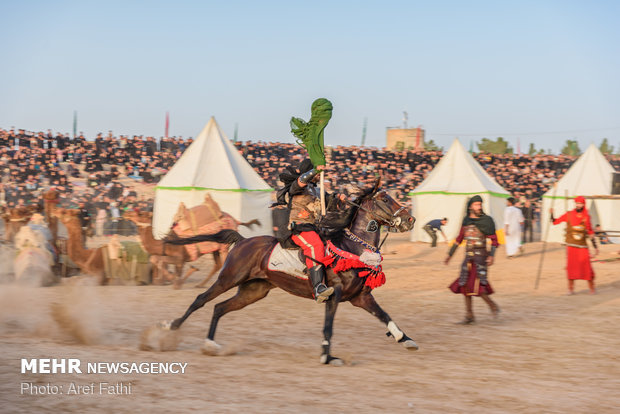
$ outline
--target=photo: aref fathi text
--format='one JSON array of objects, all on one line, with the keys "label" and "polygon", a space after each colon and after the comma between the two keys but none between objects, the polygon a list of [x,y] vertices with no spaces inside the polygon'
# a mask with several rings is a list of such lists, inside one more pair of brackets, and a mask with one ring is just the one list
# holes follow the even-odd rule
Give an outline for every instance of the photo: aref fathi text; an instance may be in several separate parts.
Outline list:
[{"label": "photo: aref fathi text", "polygon": [[74,382],[62,385],[54,385],[49,383],[45,384],[37,384],[29,382],[22,382],[20,385],[20,394],[25,395],[132,395],[132,382],[121,382],[113,383],[105,382],[82,384],[78,384]]}]

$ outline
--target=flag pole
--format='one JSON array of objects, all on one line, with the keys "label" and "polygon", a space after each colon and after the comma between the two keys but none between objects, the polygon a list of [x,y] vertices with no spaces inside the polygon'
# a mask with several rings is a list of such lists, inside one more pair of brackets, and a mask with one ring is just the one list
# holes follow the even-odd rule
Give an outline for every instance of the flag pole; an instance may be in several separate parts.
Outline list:
[{"label": "flag pole", "polygon": [[321,170],[320,175],[320,193],[321,213],[324,217],[326,213],[325,199],[325,195],[324,176],[324,170]]}]

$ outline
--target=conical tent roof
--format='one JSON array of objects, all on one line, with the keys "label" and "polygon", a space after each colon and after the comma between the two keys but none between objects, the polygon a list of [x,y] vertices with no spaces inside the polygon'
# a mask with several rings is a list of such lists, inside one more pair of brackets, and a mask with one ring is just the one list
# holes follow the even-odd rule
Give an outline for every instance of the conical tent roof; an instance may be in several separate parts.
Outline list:
[{"label": "conical tent roof", "polygon": [[265,181],[258,175],[221,130],[215,119],[212,117],[194,141],[159,183],[158,189],[177,189],[191,187],[199,189],[234,190],[272,190]]},{"label": "conical tent roof", "polygon": [[482,192],[501,194],[504,195],[509,193],[487,174],[477,161],[467,152],[458,139],[455,139],[448,151],[423,182],[411,193],[415,194],[434,193],[461,194],[478,194]]},{"label": "conical tent roof", "polygon": [[[595,145],[591,144],[587,149],[558,182],[543,195],[542,214],[541,222],[543,226],[543,240],[551,242],[564,242],[565,227],[560,225],[550,225],[549,209],[554,208],[554,217],[558,217],[568,210],[574,208],[574,204],[568,200],[580,195],[584,196],[607,195],[611,194],[613,175],[615,170]],[[592,221],[592,225],[599,224],[605,229],[617,229],[618,221],[614,212],[617,211],[617,200],[587,200],[587,205]]]},{"label": "conical tent roof", "polygon": [[498,229],[503,228],[503,212],[505,208],[505,200],[510,194],[485,172],[478,162],[465,149],[456,138],[448,151],[423,182],[411,193],[413,214],[418,220],[411,234],[411,241],[430,241],[430,237],[423,228],[430,220],[448,218],[448,223],[442,228],[448,238],[457,237],[467,201],[471,196],[478,194],[483,198],[483,210],[493,218]]},{"label": "conical tent roof", "polygon": [[556,188],[549,189],[543,196],[543,198],[548,198],[554,195],[563,198],[567,191],[570,198],[580,195],[610,195],[612,184],[612,174],[615,170],[595,145],[591,144],[587,149],[556,184]]},{"label": "conical tent roof", "polygon": [[242,228],[238,230],[246,237],[262,234],[271,234],[272,230],[269,206],[273,189],[261,178],[223,133],[213,116],[193,142],[160,182],[156,188],[156,193],[153,216],[153,233],[156,238],[161,238],[169,232],[181,201],[188,208],[202,204],[207,193],[219,204],[220,208],[242,222],[257,219],[262,223],[261,227],[252,229]]}]

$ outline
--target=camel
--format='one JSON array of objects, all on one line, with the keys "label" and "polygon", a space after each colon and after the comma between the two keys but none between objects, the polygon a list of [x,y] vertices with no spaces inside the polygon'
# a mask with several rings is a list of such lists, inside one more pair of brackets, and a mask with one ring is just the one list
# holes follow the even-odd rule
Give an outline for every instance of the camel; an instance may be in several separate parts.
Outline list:
[{"label": "camel", "polygon": [[[183,277],[182,272],[184,263],[193,261],[184,246],[177,246],[168,244],[161,240],[157,240],[153,237],[152,230],[152,212],[148,212],[126,211],[123,217],[135,223],[138,229],[142,243],[146,251],[154,257],[157,257],[157,267],[165,273],[169,274],[165,268],[166,264],[174,264],[177,271],[173,286],[175,289],[179,289],[188,277],[197,270],[193,265]],[[208,275],[198,284],[194,287],[200,288],[204,287],[209,281],[221,268],[226,258],[228,250],[228,246],[222,244],[222,248],[212,252],[215,264]],[[239,225],[250,227],[255,224],[261,225],[258,220],[252,220],[246,223],[242,223],[231,217],[235,224],[233,229],[236,230]],[[178,238],[172,230],[166,238],[174,239]],[[203,255],[198,251],[198,257]]]},{"label": "camel", "polygon": [[54,245],[57,239],[58,227],[58,218],[54,215],[54,211],[56,210],[59,199],[59,192],[55,188],[51,188],[42,195],[44,205],[44,215],[45,219],[48,224],[49,229],[52,235],[52,241]]},{"label": "camel", "polygon": [[82,272],[95,276],[100,284],[106,284],[104,260],[104,251],[107,247],[103,246],[93,249],[88,249],[84,247],[84,235],[83,235],[78,211],[70,209],[57,209],[55,214],[60,221],[66,226],[68,234],[67,247],[67,253],[71,260],[79,267]]},{"label": "camel", "polygon": [[[153,237],[152,230],[152,213],[129,210],[123,214],[123,218],[131,221],[136,224],[141,241],[144,248],[151,256],[151,262],[156,272],[153,278],[154,284],[162,284],[164,276],[168,280],[174,280],[173,288],[179,289],[185,280],[198,269],[192,265],[186,274],[183,278],[183,268],[186,262],[190,261],[189,255],[183,246],[175,246],[166,244],[161,240],[157,240]],[[176,277],[170,274],[167,269],[168,264],[174,265],[176,270]],[[219,254],[214,253],[214,258],[216,262],[216,268],[221,267],[220,263],[218,267]],[[206,283],[215,272],[214,270],[200,285]]]}]

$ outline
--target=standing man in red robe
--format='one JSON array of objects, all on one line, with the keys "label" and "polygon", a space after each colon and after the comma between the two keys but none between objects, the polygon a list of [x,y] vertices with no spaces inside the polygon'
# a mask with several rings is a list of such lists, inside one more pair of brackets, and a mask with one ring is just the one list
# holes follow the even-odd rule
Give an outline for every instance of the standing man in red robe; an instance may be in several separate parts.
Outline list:
[{"label": "standing man in red robe", "polygon": [[578,279],[588,280],[591,295],[596,293],[594,282],[595,275],[590,262],[590,255],[586,239],[589,237],[595,250],[595,255],[598,255],[598,249],[592,228],[589,214],[585,206],[585,197],[579,196],[574,199],[575,203],[575,209],[568,212],[556,219],[553,216],[553,209],[550,209],[552,223],[555,225],[566,222],[567,265],[566,266],[568,282],[568,295],[574,295],[574,281]]},{"label": "standing man in red robe", "polygon": [[[454,294],[463,294],[465,298],[466,310],[465,319],[459,324],[471,324],[475,322],[472,300],[473,296],[480,296],[489,306],[491,311],[495,317],[499,314],[499,306],[488,296],[494,292],[488,280],[488,267],[493,264],[495,251],[499,245],[495,230],[495,224],[492,218],[484,213],[482,207],[482,199],[479,195],[475,195],[468,201],[466,213],[459,233],[444,262],[446,266],[461,242],[466,241],[466,255],[461,267],[460,276],[449,287]],[[487,251],[487,239],[491,239],[491,250]]]}]

